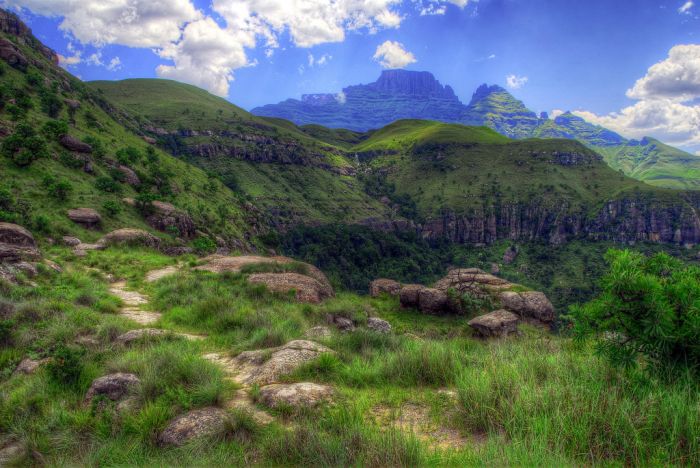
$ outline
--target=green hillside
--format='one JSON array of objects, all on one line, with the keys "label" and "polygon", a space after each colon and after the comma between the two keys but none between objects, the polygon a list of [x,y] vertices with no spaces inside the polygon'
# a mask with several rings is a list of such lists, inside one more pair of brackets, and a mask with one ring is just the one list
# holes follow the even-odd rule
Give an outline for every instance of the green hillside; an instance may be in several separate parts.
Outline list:
[{"label": "green hillside", "polygon": [[[52,62],[52,54],[31,36],[19,37],[0,32],[2,37],[15,43],[26,62],[13,67],[0,62],[0,93],[3,97],[0,112],[0,136],[4,136],[0,161],[0,221],[16,222],[49,236],[76,235],[87,241],[98,238],[101,232],[123,227],[134,227],[152,230],[140,211],[122,201],[123,197],[170,202],[191,217],[201,232],[222,236],[231,241],[243,239],[249,228],[240,198],[216,179],[150,144],[135,132],[134,118],[117,110],[101,96]],[[101,230],[86,230],[68,219],[67,210],[80,207],[96,209],[102,216]],[[71,151],[59,142],[66,134],[79,144],[89,143],[89,151]],[[141,182],[129,184],[127,179],[134,176]],[[178,232],[161,235],[174,240]]]},{"label": "green hillside", "polygon": [[220,98],[191,86],[165,80],[150,80],[145,79],[116,82],[94,82],[87,85],[129,113],[138,117],[140,130],[158,140],[161,146],[182,158],[216,175],[230,188],[241,193],[272,217],[272,221],[280,225],[303,222],[355,221],[369,217],[383,217],[386,212],[385,207],[363,191],[362,185],[352,175],[355,171],[354,162],[341,148],[349,143],[336,140],[350,136],[345,133],[322,132],[325,137],[317,139],[318,131],[303,129],[280,119],[265,119],[254,116]]}]

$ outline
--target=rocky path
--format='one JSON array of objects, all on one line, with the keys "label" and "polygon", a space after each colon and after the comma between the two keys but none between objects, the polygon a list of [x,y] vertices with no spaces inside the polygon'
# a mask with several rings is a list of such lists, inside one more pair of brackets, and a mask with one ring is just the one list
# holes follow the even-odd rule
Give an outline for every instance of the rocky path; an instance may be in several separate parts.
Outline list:
[{"label": "rocky path", "polygon": [[148,298],[142,294],[133,290],[127,289],[126,281],[120,281],[113,283],[110,287],[109,292],[114,295],[120,298],[124,304],[119,313],[123,316],[142,325],[150,325],[156,322],[161,318],[161,314],[156,312],[144,310],[143,306],[149,302]]}]

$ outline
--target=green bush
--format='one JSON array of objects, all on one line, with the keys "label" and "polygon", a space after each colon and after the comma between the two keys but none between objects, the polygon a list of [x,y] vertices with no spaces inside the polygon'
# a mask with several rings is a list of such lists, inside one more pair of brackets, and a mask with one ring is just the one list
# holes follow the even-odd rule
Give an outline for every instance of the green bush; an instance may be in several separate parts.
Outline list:
[{"label": "green bush", "polygon": [[108,216],[113,217],[120,213],[121,211],[121,205],[118,203],[112,200],[107,200],[109,201],[104,202],[103,207],[102,205],[104,211]]},{"label": "green bush", "polygon": [[639,252],[611,250],[605,255],[610,267],[609,272],[600,281],[601,292],[598,297],[582,306],[574,306],[570,309],[574,335],[581,339],[591,337],[597,338],[598,349],[616,365],[633,366],[641,359],[655,367],[700,370],[700,271],[697,266],[689,266],[663,252],[648,258]]},{"label": "green bush", "polygon": [[49,195],[58,200],[63,201],[67,200],[73,190],[72,185],[66,181],[62,180],[57,182],[50,185],[48,191]]},{"label": "green bush", "polygon": [[139,150],[133,147],[125,147],[127,148],[122,148],[117,151],[116,156],[119,162],[124,165],[132,165],[140,161],[142,156]]},{"label": "green bush", "polygon": [[83,139],[83,141],[88,144],[92,147],[92,154],[95,158],[100,159],[104,158],[106,155],[106,150],[102,141],[92,136],[88,136]]},{"label": "green bush", "polygon": [[33,87],[37,87],[41,86],[43,82],[43,78],[40,72],[36,70],[31,70],[26,73],[25,77],[27,84]]},{"label": "green bush", "polygon": [[116,181],[110,177],[102,176],[96,179],[95,184],[96,188],[101,191],[109,193],[119,194],[122,192],[122,188],[120,184]]},{"label": "green bush", "polygon": [[63,107],[63,103],[59,96],[52,90],[45,89],[40,92],[40,100],[41,110],[50,117],[55,118],[59,115]]},{"label": "green bush", "polygon": [[66,121],[62,120],[50,120],[45,123],[42,128],[42,131],[46,137],[52,140],[57,140],[68,133],[68,125]]},{"label": "green bush", "polygon": [[193,241],[192,245],[194,249],[197,254],[202,255],[216,251],[216,243],[211,238],[207,237],[199,237]]},{"label": "green bush", "polygon": [[83,349],[74,347],[67,347],[62,345],[57,347],[52,356],[52,359],[47,366],[49,375],[52,381],[60,385],[67,385],[72,386],[78,383],[82,374],[84,365],[82,359],[85,353]]}]

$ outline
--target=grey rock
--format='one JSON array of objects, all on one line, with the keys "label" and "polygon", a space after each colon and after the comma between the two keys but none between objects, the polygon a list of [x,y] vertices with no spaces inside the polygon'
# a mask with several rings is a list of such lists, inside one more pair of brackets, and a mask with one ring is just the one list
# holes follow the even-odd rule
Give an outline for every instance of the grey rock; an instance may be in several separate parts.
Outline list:
[{"label": "grey rock", "polygon": [[294,407],[314,407],[319,405],[320,403],[329,401],[333,394],[333,387],[307,382],[284,384],[273,384],[265,386],[260,389],[260,398],[262,403],[269,407],[274,408],[282,405],[286,405]]},{"label": "grey rock", "polygon": [[519,317],[511,312],[504,310],[497,310],[475,318],[469,321],[468,325],[474,329],[481,337],[503,337],[517,332],[517,326],[519,321]]},{"label": "grey rock", "polygon": [[386,321],[382,319],[375,317],[369,317],[367,323],[367,328],[374,331],[381,333],[390,333],[392,329],[391,325]]},{"label": "grey rock", "polygon": [[159,443],[164,446],[182,446],[194,440],[206,437],[214,437],[225,433],[229,416],[222,408],[212,407],[193,410],[179,416],[170,422],[158,438]]},{"label": "grey rock", "polygon": [[127,373],[115,373],[98,378],[93,381],[86,395],[86,401],[91,402],[96,396],[104,396],[113,401],[119,401],[133,393],[140,384],[140,380],[136,375]]}]

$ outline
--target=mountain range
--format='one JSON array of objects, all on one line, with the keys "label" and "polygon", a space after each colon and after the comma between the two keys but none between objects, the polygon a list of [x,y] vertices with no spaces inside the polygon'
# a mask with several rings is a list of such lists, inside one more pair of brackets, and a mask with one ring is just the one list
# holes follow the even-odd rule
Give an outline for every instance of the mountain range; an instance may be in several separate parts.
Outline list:
[{"label": "mountain range", "polygon": [[511,138],[559,138],[576,139],[600,153],[612,168],[653,185],[672,188],[700,188],[700,158],[649,137],[639,140],[627,139],[612,131],[590,123],[570,112],[551,118],[545,113],[536,114],[502,87],[482,85],[475,91],[469,104],[463,104],[450,86],[443,86],[431,73],[402,70],[385,70],[374,83],[350,86],[335,94],[305,94],[301,100],[289,99],[279,103],[255,108],[250,112],[259,116],[282,118],[300,125],[315,124],[332,128],[343,128],[363,132],[379,128],[401,119],[420,119],[479,126],[483,125]]}]

